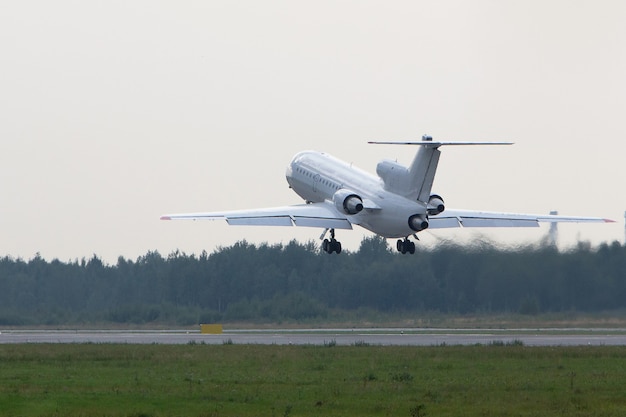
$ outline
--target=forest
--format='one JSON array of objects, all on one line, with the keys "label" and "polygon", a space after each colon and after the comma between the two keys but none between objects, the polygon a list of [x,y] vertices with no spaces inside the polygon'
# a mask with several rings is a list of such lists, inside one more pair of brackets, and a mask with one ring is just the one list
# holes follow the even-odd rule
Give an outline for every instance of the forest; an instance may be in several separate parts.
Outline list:
[{"label": "forest", "polygon": [[67,262],[45,260],[38,255],[29,260],[5,256],[0,259],[0,326],[43,325],[79,325],[104,323],[189,325],[214,322],[255,322],[262,323],[322,321],[341,312],[364,310],[389,313],[495,314],[499,313],[534,314],[557,312],[603,312],[623,309],[626,303],[626,247],[616,242],[595,247],[582,243],[563,253],[550,246],[530,246],[514,250],[499,249],[490,243],[475,247],[446,245],[404,256],[394,252],[383,238],[372,237],[363,239],[358,250],[331,256],[322,252],[314,242],[252,245],[244,241],[200,255],[175,252],[164,256],[154,250],[134,260],[119,257],[116,264],[106,264],[98,256]]}]

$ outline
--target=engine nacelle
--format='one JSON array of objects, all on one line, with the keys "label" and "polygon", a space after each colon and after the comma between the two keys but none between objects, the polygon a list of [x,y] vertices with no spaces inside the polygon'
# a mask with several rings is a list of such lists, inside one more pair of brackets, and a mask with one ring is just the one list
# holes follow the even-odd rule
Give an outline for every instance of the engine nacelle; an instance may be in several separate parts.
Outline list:
[{"label": "engine nacelle", "polygon": [[434,194],[430,196],[427,206],[428,214],[431,215],[436,215],[443,212],[445,208],[444,202],[441,196]]},{"label": "engine nacelle", "polygon": [[363,202],[361,198],[356,194],[349,190],[341,189],[336,192],[333,196],[333,202],[338,210],[347,214],[352,215],[357,214],[363,210]]},{"label": "engine nacelle", "polygon": [[418,232],[424,230],[428,228],[429,224],[428,218],[425,215],[421,214],[418,214],[411,216],[408,221],[409,227],[416,232]]},{"label": "engine nacelle", "polygon": [[391,160],[384,160],[379,162],[376,168],[377,175],[383,180],[385,189],[392,192],[400,192],[406,188],[410,179],[409,173],[407,168],[396,162]]}]

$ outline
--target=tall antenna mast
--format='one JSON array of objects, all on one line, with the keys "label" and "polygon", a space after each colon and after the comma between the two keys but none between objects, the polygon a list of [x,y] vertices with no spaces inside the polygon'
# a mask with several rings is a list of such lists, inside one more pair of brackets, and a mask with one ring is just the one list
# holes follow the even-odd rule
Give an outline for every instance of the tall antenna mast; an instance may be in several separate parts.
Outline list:
[{"label": "tall antenna mast", "polygon": [[[557,245],[558,235],[558,231],[557,227],[558,223],[554,222],[552,222],[551,224],[550,222],[549,237],[549,244],[554,247],[558,246]],[[550,215],[558,215],[558,211],[554,210],[549,212]],[[626,217],[626,212],[625,215]]]}]

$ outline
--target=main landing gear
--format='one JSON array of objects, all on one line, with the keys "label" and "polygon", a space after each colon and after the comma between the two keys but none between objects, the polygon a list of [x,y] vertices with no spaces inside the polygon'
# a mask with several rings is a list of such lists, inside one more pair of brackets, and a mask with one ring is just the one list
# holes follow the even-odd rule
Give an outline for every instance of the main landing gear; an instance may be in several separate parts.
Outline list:
[{"label": "main landing gear", "polygon": [[[331,254],[335,252],[340,255],[342,248],[341,243],[335,239],[335,230],[330,228],[330,233],[331,239],[324,239],[322,243],[322,248],[325,253]],[[326,231],[325,231],[321,238],[325,237]]]},{"label": "main landing gear", "polygon": [[407,252],[411,254],[415,254],[415,243],[411,241],[407,237],[403,239],[405,240],[398,239],[396,247],[397,247],[397,251],[403,253],[401,254],[406,254]]}]

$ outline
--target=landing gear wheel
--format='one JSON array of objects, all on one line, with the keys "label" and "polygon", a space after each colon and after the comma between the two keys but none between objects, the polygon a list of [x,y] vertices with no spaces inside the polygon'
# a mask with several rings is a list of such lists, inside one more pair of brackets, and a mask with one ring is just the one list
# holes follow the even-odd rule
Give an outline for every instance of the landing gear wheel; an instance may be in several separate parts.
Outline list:
[{"label": "landing gear wheel", "polygon": [[341,242],[335,240],[334,243],[334,251],[338,254],[340,254],[342,250]]},{"label": "landing gear wheel", "polygon": [[408,238],[403,239],[405,240],[397,240],[397,246],[396,244],[397,251],[403,254],[409,253],[414,255],[415,251],[415,243],[408,240]]},{"label": "landing gear wheel", "polygon": [[322,245],[322,248],[326,253],[331,254],[334,252],[338,254],[340,254],[342,250],[342,247],[340,242],[334,239],[329,240],[325,239]]},{"label": "landing gear wheel", "polygon": [[408,251],[411,255],[415,253],[415,243],[407,240],[408,246]]},{"label": "landing gear wheel", "polygon": [[334,229],[330,229],[331,239],[324,239],[322,243],[322,250],[327,253],[331,254],[334,252],[338,254],[340,254],[342,250],[342,247],[340,242],[335,239],[335,233]]}]

